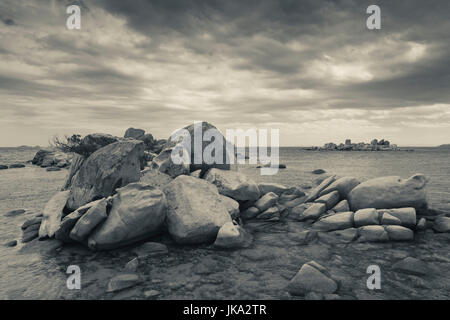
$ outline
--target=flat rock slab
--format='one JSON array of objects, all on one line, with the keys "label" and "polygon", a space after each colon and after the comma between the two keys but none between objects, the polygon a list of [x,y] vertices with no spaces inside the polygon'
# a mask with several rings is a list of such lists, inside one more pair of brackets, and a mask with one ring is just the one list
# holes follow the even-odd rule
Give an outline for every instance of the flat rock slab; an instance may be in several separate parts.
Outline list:
[{"label": "flat rock slab", "polygon": [[138,283],[139,283],[139,276],[135,274],[123,274],[112,278],[108,283],[106,292],[116,292],[134,286]]},{"label": "flat rock slab", "polygon": [[408,257],[402,260],[401,260],[393,265],[392,268],[397,271],[408,274],[417,275],[419,276],[428,274],[429,270],[429,269],[426,263],[418,259],[412,257]]}]

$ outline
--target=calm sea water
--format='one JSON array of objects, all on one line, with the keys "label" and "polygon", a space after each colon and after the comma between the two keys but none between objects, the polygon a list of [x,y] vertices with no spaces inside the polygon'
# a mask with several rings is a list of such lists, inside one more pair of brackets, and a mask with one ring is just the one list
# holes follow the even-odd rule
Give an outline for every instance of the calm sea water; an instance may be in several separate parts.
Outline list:
[{"label": "calm sea water", "polygon": [[[12,209],[27,208],[37,211],[42,210],[46,202],[61,186],[68,171],[48,172],[41,168],[28,164],[26,168],[0,170],[0,275],[0,299],[9,298],[34,298],[45,299],[69,297],[72,293],[64,291],[66,277],[56,259],[43,257],[37,253],[32,255],[20,255],[20,242],[21,233],[20,226],[27,216],[5,217],[4,213]],[[436,208],[450,209],[450,150],[435,148],[417,148],[412,152],[343,152],[309,151],[298,148],[281,148],[280,153],[280,162],[286,164],[287,169],[281,169],[275,176],[261,176],[255,165],[244,165],[239,170],[258,181],[276,182],[291,186],[314,185],[315,180],[330,174],[336,174],[340,176],[350,175],[362,180],[387,175],[396,175],[406,178],[416,173],[423,173],[429,178],[428,193],[431,205]],[[28,148],[0,148],[0,164],[24,163],[32,158],[37,150]],[[16,248],[5,248],[2,243],[16,239],[19,243]],[[327,172],[322,175],[315,175],[310,172],[315,169],[323,169]],[[108,259],[98,259],[97,263],[102,267],[109,264]]]}]

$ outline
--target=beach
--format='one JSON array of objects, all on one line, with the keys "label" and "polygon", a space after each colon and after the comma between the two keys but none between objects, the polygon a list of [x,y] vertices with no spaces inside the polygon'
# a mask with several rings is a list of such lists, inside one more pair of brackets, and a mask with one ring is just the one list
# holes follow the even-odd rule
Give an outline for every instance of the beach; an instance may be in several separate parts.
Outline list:
[{"label": "beach", "polygon": [[[290,221],[284,221],[277,223],[249,221],[245,226],[254,237],[253,245],[248,248],[232,251],[213,250],[210,245],[181,246],[165,235],[153,240],[167,245],[169,253],[163,256],[149,258],[136,269],[140,279],[139,284],[117,293],[105,293],[107,283],[110,278],[123,272],[124,267],[133,257],[130,247],[104,252],[94,252],[80,245],[55,245],[50,241],[34,240],[25,248],[20,242],[21,226],[29,213],[12,217],[5,217],[4,213],[14,209],[28,209],[32,212],[39,212],[64,182],[67,170],[48,172],[43,168],[28,164],[25,168],[0,170],[0,237],[2,244],[12,240],[18,240],[17,247],[0,246],[0,273],[0,298],[9,299],[304,299],[289,295],[284,289],[301,265],[312,260],[326,266],[340,281],[339,298],[350,299],[448,299],[450,295],[447,289],[450,283],[450,255],[446,248],[450,240],[449,233],[436,234],[429,230],[416,234],[414,242],[352,243],[347,244],[329,243],[324,239],[299,245],[299,236],[309,225]],[[342,176],[354,176],[361,180],[388,175],[398,175],[405,178],[419,172],[424,174],[429,180],[427,187],[429,202],[434,209],[450,210],[450,186],[448,182],[450,173],[449,150],[432,148],[414,148],[415,152],[342,152],[306,151],[300,148],[280,148],[280,163],[286,164],[287,169],[281,169],[275,176],[261,176],[255,165],[241,165],[239,171],[258,182],[275,182],[307,190],[316,185],[315,181],[331,174]],[[391,267],[396,261],[410,256],[418,258],[427,263],[430,272],[420,276],[395,272]],[[368,291],[366,285],[366,268],[372,264],[380,265],[382,272],[382,290]],[[35,151],[9,149],[2,150],[0,163],[25,162],[31,159]],[[79,265],[81,269],[82,290],[68,290],[66,284],[67,276],[66,271],[69,265]],[[310,172],[319,168],[324,170],[325,174],[315,175]]]}]

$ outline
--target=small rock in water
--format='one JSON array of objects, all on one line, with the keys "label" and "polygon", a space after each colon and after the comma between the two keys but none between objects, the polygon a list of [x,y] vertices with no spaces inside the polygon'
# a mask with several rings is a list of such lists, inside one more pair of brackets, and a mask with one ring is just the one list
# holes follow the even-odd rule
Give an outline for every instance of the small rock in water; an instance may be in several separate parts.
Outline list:
[{"label": "small rock in water", "polygon": [[47,166],[46,171],[61,171],[61,168],[59,167],[48,167]]},{"label": "small rock in water", "polygon": [[10,241],[4,244],[5,247],[13,247],[17,245],[17,241],[15,240],[11,240],[13,241]]},{"label": "small rock in water", "polygon": [[134,251],[132,252],[134,253],[140,258],[155,257],[164,255],[168,254],[168,249],[166,245],[160,243],[154,242],[147,242],[132,250]]},{"label": "small rock in water", "polygon": [[429,271],[426,263],[418,259],[412,257],[408,257],[398,262],[393,265],[393,269],[407,274],[418,275],[426,275]]},{"label": "small rock in water", "polygon": [[157,296],[160,295],[160,292],[156,290],[149,290],[144,292],[144,297],[147,298],[152,298]]},{"label": "small rock in water", "polygon": [[23,209],[15,209],[17,210],[12,210],[6,213],[5,216],[7,217],[11,217],[19,215],[25,213],[25,210]]},{"label": "small rock in water", "polygon": [[[38,237],[38,235],[39,229],[35,229],[31,228],[32,226],[28,228],[24,231],[24,232],[22,236],[22,242],[25,243],[30,241]],[[31,230],[28,230],[29,229]]]},{"label": "small rock in water", "polygon": [[450,232],[450,219],[449,217],[441,216],[437,218],[436,218],[433,225],[433,229],[438,232]]},{"label": "small rock in water", "polygon": [[4,165],[0,165],[0,170],[3,170],[8,169],[8,166]]},{"label": "small rock in water", "polygon": [[20,163],[17,163],[9,165],[10,170],[12,168],[21,168],[25,167],[25,165]]},{"label": "small rock in water", "polygon": [[129,288],[135,285],[139,282],[139,278],[138,275],[134,274],[123,274],[116,276],[111,279],[108,284],[106,292],[114,292]]},{"label": "small rock in water", "polygon": [[139,259],[137,258],[133,258],[133,259],[126,263],[126,264],[124,268],[125,270],[135,272],[137,269],[139,265]]},{"label": "small rock in water", "polygon": [[36,218],[29,219],[24,222],[21,227],[22,230],[27,229],[29,226],[37,224],[40,224],[42,220],[42,217],[34,217]]},{"label": "small rock in water", "polygon": [[314,174],[322,174],[326,172],[325,170],[321,169],[316,169],[311,172]]}]

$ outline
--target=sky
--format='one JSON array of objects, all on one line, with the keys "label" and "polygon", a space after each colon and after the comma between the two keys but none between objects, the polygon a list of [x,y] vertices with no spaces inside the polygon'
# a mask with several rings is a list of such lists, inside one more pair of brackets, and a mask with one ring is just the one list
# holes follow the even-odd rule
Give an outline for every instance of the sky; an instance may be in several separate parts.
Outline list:
[{"label": "sky", "polygon": [[[326,1],[278,0],[247,1],[221,0],[176,1],[170,0],[100,0],[96,1],[2,0],[0,4],[0,146],[35,145],[45,146],[53,136],[102,132],[122,136],[128,127],[142,128],[157,138],[168,138],[174,130],[201,120],[208,121],[221,129],[279,129],[281,146],[310,146],[349,139],[358,142],[384,138],[401,146],[433,146],[450,142],[450,1],[398,0],[394,1],[356,0]],[[72,3],[81,7],[81,30],[68,30],[66,7]],[[370,30],[366,28],[367,6],[377,4],[381,10],[381,30]]]}]

